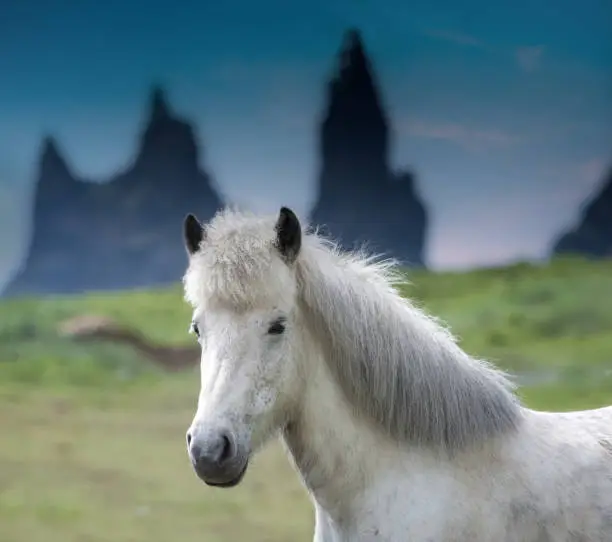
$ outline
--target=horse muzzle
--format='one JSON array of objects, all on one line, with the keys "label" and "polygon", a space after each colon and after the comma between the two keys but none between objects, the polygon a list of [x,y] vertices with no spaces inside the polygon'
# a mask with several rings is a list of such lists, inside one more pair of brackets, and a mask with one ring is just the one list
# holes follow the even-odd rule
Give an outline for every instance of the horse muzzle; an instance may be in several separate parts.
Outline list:
[{"label": "horse muzzle", "polygon": [[222,430],[201,434],[194,434],[191,430],[187,435],[187,446],[192,465],[198,477],[206,484],[213,487],[229,488],[238,485],[242,480],[249,465],[249,453],[238,444],[236,438],[231,432]]}]

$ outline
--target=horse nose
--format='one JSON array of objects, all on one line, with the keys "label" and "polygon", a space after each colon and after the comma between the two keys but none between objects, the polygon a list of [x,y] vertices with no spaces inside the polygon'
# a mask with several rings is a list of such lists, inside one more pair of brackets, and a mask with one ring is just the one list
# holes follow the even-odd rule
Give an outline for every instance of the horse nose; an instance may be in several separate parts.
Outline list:
[{"label": "horse nose", "polygon": [[213,476],[224,469],[225,466],[236,456],[237,448],[235,444],[235,440],[229,431],[222,430],[214,433],[209,433],[201,437],[194,435],[191,431],[187,433],[187,444],[190,456],[195,469],[200,474],[204,476]]}]

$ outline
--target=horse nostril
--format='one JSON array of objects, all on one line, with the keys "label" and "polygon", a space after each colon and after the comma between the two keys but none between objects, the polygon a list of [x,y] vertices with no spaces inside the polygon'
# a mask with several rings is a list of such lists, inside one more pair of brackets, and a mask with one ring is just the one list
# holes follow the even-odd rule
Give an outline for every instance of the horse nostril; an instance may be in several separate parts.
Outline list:
[{"label": "horse nostril", "polygon": [[221,437],[221,448],[219,458],[219,463],[223,463],[232,458],[234,454],[234,447],[231,440],[229,436],[224,433]]},{"label": "horse nostril", "polygon": [[190,431],[188,431],[186,435],[187,448],[188,447],[190,447],[192,440],[192,436]]}]

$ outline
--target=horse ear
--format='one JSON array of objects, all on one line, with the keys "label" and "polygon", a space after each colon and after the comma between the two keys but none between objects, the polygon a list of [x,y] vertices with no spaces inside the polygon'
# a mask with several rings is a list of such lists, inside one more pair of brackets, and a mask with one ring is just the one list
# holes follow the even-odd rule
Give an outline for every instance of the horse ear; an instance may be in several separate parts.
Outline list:
[{"label": "horse ear", "polygon": [[291,263],[296,259],[301,247],[302,235],[301,226],[299,220],[293,211],[286,207],[281,207],[280,212],[275,227],[277,235],[276,242],[276,247],[287,262]]},{"label": "horse ear", "polygon": [[183,230],[184,244],[189,255],[192,255],[199,250],[201,242],[204,240],[205,234],[204,228],[197,218],[193,214],[189,214],[184,218]]}]

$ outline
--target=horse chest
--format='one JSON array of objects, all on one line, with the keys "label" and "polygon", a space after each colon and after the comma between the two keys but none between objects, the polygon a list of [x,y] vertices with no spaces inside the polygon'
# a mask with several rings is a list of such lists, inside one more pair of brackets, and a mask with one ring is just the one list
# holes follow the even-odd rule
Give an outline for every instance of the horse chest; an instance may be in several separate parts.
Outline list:
[{"label": "horse chest", "polygon": [[349,507],[344,506],[341,515],[335,511],[328,512],[318,505],[314,505],[316,518],[314,542],[394,542],[399,541],[414,542],[439,542],[443,541],[462,542],[478,542],[466,529],[466,537],[459,539],[454,537],[457,533],[457,526],[452,527],[453,520],[451,496],[452,492],[441,493],[433,481],[430,489],[399,484],[397,477],[386,482],[380,483],[366,492]]}]

